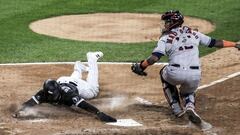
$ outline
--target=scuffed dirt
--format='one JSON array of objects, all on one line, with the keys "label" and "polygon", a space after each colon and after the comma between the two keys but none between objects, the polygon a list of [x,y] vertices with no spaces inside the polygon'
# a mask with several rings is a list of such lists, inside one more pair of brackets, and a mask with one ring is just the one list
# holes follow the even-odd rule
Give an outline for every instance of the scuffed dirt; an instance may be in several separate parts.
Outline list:
[{"label": "scuffed dirt", "polygon": [[[205,134],[209,135],[216,134],[224,135],[229,134],[236,134],[240,132],[239,124],[240,124],[239,112],[240,94],[239,76],[226,81],[204,89],[198,92],[197,97],[197,110],[204,120],[213,126],[211,130],[203,131],[191,125],[186,118],[178,119],[171,114],[163,94],[158,72],[162,66],[155,65],[150,67],[145,71],[149,72],[147,77],[141,77],[134,74],[130,71],[130,65],[99,65],[100,75],[100,93],[97,98],[89,101],[98,107],[102,110],[119,119],[133,119],[142,124],[142,127],[119,127],[107,125],[101,122],[94,116],[80,109],[54,106],[44,104],[34,108],[31,112],[40,114],[38,118],[32,119],[28,118],[24,119],[15,119],[11,117],[12,112],[16,110],[21,104],[35,94],[42,85],[43,81],[49,78],[55,79],[63,75],[70,75],[73,69],[73,65],[58,64],[60,65],[36,65],[0,66],[1,81],[0,108],[0,135],[7,135],[13,134],[24,135],[29,135],[36,134],[40,135],[53,134],[63,135],[70,134],[152,134],[196,135]],[[239,52],[235,49],[222,49],[201,59],[203,74],[201,85],[206,84],[219,79],[233,73],[240,71],[239,58]],[[156,104],[154,105],[143,105],[134,100],[135,97],[141,97]]]},{"label": "scuffed dirt", "polygon": [[[41,105],[28,110],[29,114],[36,117],[28,117],[20,119],[11,118],[11,115],[21,104],[35,94],[42,85],[43,81],[49,78],[55,79],[63,75],[70,75],[73,69],[73,65],[59,64],[57,65],[23,65],[9,66],[11,65],[0,66],[0,88],[0,135],[10,135],[14,134],[21,135],[31,135],[35,134],[40,135],[52,134],[56,135],[87,134],[101,134],[105,135],[112,134],[143,134],[190,135],[216,135],[214,134],[227,135],[238,134],[240,130],[239,126],[240,122],[239,113],[240,94],[239,89],[240,76],[228,80],[197,92],[197,111],[207,123],[211,124],[213,128],[207,130],[203,130],[191,124],[185,117],[178,119],[173,116],[166,102],[159,77],[159,70],[163,67],[158,65],[151,66],[147,69],[148,77],[141,77],[132,73],[130,69],[130,65],[99,65],[100,89],[100,93],[97,98],[89,101],[105,112],[119,119],[133,119],[142,124],[142,127],[119,127],[107,125],[101,122],[94,116],[82,110],[75,108],[67,108],[63,106],[54,106],[46,104]],[[42,34],[63,38],[88,41],[121,42],[123,43],[142,42],[157,40],[162,27],[159,14],[151,14],[109,13],[107,14],[101,13],[96,14],[61,16],[37,21],[32,23],[30,27],[33,31]],[[207,84],[231,74],[240,71],[240,63],[239,52],[235,49],[232,48],[228,49],[222,49],[215,52],[202,58],[202,76],[201,85]],[[198,28],[201,32],[206,33],[213,31],[214,27],[211,23],[199,19],[186,17],[185,24],[193,28]],[[137,96],[152,102],[155,105],[144,105],[134,100]]]}]

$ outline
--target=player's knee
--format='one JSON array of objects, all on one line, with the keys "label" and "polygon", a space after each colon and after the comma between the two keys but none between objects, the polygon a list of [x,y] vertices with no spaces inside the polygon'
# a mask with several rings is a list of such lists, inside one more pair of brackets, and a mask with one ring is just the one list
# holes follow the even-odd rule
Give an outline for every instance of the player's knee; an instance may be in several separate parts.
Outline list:
[{"label": "player's knee", "polygon": [[164,66],[160,71],[159,73],[161,81],[163,82],[161,83],[165,82],[164,78],[163,77],[163,70],[164,70],[166,66]]}]

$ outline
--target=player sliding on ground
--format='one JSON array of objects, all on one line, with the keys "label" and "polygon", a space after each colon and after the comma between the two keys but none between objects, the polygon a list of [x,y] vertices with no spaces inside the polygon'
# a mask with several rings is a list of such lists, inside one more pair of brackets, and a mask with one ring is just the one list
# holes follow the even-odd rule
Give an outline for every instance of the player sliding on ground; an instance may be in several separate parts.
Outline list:
[{"label": "player sliding on ground", "polygon": [[[99,91],[98,75],[98,71],[97,60],[104,55],[103,54],[102,52],[90,52],[88,53],[87,54],[88,64],[89,68],[84,65],[79,61],[76,62],[74,66],[74,70],[71,76],[63,76],[59,78],[55,81],[56,80],[49,79],[44,82],[43,87],[40,91],[38,91],[36,95],[32,96],[32,98],[27,101],[23,104],[21,109],[17,111],[16,112],[13,116],[14,117],[21,117],[21,114],[26,108],[34,106],[38,104],[45,103],[56,104],[60,105],[75,106],[83,109],[96,115],[101,121],[108,122],[114,122],[118,121],[114,118],[100,111],[100,110],[84,100],[93,98],[97,96]],[[88,75],[86,81],[82,79],[82,72],[88,72]]]},{"label": "player sliding on ground", "polygon": [[[139,63],[133,64],[131,68],[133,72],[139,75],[148,75],[143,71],[150,65],[152,65],[160,59],[164,55],[168,56],[169,60],[169,64],[161,69],[160,74],[161,79],[163,86],[163,90],[166,98],[171,108],[174,115],[181,118],[185,112],[188,116],[189,120],[196,124],[200,124],[201,120],[200,116],[195,112],[195,92],[198,87],[200,80],[201,76],[201,72],[199,56],[199,52],[198,48],[199,44],[204,45],[208,47],[216,47],[220,48],[225,47],[233,47],[240,48],[240,44],[234,42],[223,40],[217,40],[192,29],[186,26],[182,27],[184,20],[183,15],[178,11],[170,10],[162,15],[161,19],[165,22],[164,28],[162,32],[162,35],[159,40],[156,47],[153,51],[151,56],[145,60],[143,60]],[[178,90],[177,85],[180,85],[180,95]],[[181,100],[182,98],[184,108],[182,107]]]}]

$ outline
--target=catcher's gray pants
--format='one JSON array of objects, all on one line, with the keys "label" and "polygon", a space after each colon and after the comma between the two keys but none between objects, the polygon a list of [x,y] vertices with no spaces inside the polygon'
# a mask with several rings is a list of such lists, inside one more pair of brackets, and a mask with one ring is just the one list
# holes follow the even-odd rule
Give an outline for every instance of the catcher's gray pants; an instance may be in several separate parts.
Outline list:
[{"label": "catcher's gray pants", "polygon": [[163,79],[172,85],[177,86],[175,85],[180,85],[180,95],[186,95],[195,92],[200,82],[201,74],[201,70],[199,69],[192,69],[189,67],[180,67],[182,66],[177,67],[170,65],[167,66],[166,65],[162,71],[162,75]]}]

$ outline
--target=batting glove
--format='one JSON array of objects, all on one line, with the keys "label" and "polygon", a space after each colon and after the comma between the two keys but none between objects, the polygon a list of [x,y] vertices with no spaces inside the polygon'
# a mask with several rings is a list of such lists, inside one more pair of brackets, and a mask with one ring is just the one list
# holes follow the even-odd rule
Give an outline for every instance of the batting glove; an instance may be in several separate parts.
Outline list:
[{"label": "batting glove", "polygon": [[97,112],[97,116],[101,121],[108,122],[116,122],[118,121],[114,118],[102,112]]}]

